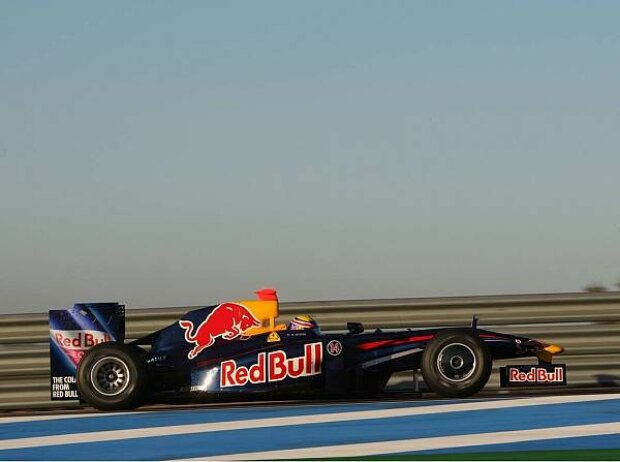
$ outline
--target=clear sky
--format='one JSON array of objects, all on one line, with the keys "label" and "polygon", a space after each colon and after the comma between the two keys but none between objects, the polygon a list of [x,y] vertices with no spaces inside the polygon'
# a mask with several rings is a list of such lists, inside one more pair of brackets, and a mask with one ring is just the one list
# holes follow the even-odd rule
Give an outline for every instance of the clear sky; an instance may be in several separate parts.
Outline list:
[{"label": "clear sky", "polygon": [[193,305],[246,297],[259,287],[276,286],[284,301],[330,299],[574,291],[595,280],[611,286],[620,278],[620,4],[616,1],[402,1],[167,1],[0,1],[0,312],[37,311],[84,301],[118,300],[132,307]]}]

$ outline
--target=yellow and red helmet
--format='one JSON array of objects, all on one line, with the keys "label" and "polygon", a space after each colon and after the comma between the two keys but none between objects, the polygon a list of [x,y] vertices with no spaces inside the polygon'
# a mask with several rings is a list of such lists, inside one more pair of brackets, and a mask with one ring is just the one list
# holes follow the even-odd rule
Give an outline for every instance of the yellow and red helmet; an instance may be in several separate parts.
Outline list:
[{"label": "yellow and red helmet", "polygon": [[318,329],[318,325],[316,321],[309,315],[298,315],[290,322],[288,326],[289,330],[301,330],[314,329]]}]

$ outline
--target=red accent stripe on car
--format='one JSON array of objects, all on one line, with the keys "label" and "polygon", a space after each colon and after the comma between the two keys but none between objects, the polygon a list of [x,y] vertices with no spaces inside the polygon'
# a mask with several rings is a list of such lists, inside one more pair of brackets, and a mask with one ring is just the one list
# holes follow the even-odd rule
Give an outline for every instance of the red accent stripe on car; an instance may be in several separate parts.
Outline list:
[{"label": "red accent stripe on car", "polygon": [[426,341],[432,339],[435,335],[424,335],[422,336],[415,336],[402,339],[386,340],[377,341],[365,343],[358,345],[359,348],[363,350],[370,350],[383,347],[400,345],[404,344],[411,343]]}]

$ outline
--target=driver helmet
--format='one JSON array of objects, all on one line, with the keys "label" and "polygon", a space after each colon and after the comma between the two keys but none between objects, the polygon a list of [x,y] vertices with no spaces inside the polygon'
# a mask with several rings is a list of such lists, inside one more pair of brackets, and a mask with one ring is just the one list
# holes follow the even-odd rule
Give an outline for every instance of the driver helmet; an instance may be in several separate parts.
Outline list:
[{"label": "driver helmet", "polygon": [[309,315],[299,315],[294,318],[289,324],[288,329],[291,330],[311,330],[316,329],[318,332],[318,325],[316,321]]}]

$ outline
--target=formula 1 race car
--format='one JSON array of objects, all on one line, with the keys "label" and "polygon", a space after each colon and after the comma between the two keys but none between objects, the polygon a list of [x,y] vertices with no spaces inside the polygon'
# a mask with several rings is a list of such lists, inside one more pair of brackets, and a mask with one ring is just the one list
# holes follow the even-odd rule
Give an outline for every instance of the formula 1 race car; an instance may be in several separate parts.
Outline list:
[{"label": "formula 1 race car", "polygon": [[502,384],[566,384],[565,365],[551,365],[552,356],[563,351],[562,347],[547,344],[528,338],[478,329],[475,317],[470,326],[459,328],[364,332],[361,323],[347,323],[348,333],[321,333],[317,327],[295,331],[275,322],[279,314],[277,294],[272,288],[257,291],[258,300],[223,303],[190,311],[173,324],[129,343],[124,343],[124,307],[117,304],[83,304],[68,310],[50,311],[52,380],[52,399],[80,399],[101,410],[131,409],[146,403],[193,402],[230,394],[240,397],[260,393],[279,396],[346,396],[381,393],[394,371],[420,370],[428,389],[442,396],[463,397],[478,393],[488,381],[494,360],[525,357],[539,357],[539,365],[511,366],[512,370],[503,370]]}]

